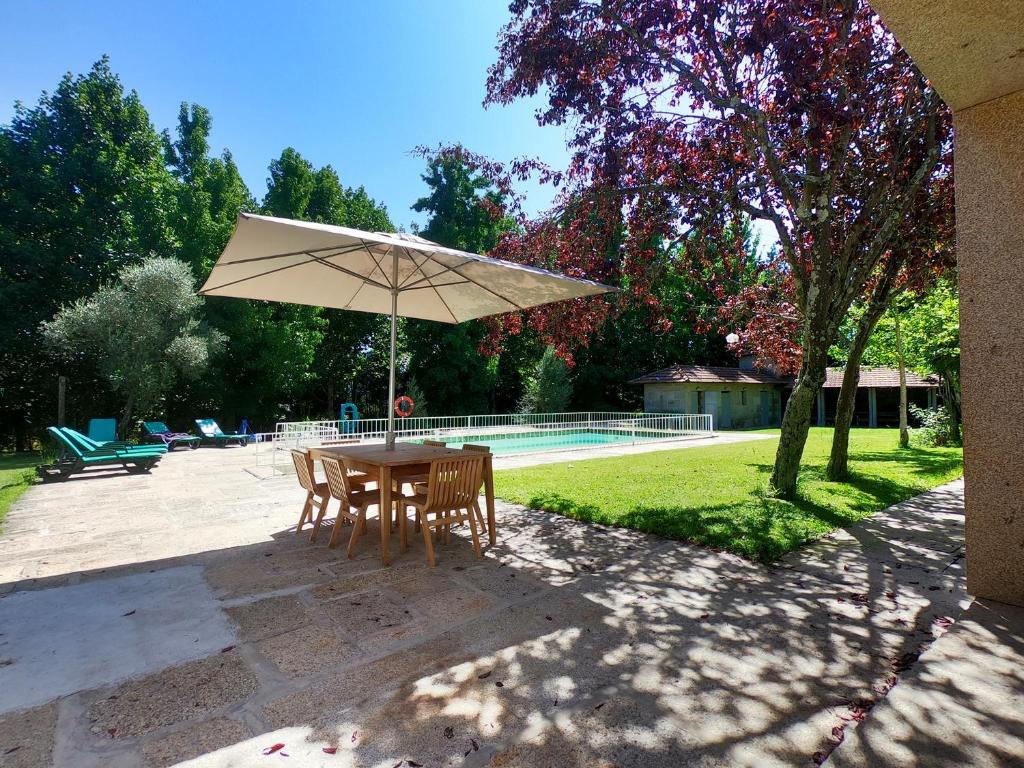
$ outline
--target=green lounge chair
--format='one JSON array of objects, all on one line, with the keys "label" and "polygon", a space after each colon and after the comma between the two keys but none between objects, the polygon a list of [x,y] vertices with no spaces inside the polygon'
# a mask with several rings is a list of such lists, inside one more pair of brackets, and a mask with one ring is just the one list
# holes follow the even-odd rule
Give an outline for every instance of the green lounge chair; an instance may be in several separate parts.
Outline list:
[{"label": "green lounge chair", "polygon": [[52,464],[38,466],[37,471],[44,481],[52,479],[63,479],[92,467],[120,467],[130,472],[148,472],[159,460],[164,453],[119,450],[107,447],[90,450],[84,450],[66,433],[55,427],[49,427],[48,431],[63,449],[61,457]]},{"label": "green lounge chair", "polygon": [[123,441],[113,441],[105,443],[101,443],[73,429],[65,427],[59,430],[81,449],[87,451],[105,449],[111,449],[128,453],[151,454],[164,455],[167,451],[166,447],[161,445],[136,445]]},{"label": "green lounge chair", "polygon": [[169,451],[180,445],[182,445],[194,450],[201,444],[202,438],[191,434],[179,432],[172,432],[165,423],[156,421],[142,421],[143,427],[146,433],[142,439],[148,444],[160,443],[166,446]]},{"label": "green lounge chair", "polygon": [[212,419],[196,419],[195,423],[204,439],[212,442],[220,448],[233,443],[240,446],[245,446],[249,440],[249,436],[245,434],[227,434],[222,431],[216,421]]}]

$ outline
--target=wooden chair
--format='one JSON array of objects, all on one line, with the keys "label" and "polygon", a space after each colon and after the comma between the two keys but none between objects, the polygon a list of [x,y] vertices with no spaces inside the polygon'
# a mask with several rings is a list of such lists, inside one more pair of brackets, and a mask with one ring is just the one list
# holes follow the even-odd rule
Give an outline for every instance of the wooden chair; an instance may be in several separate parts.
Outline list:
[{"label": "wooden chair", "polygon": [[317,483],[315,477],[313,463],[308,451],[291,449],[291,455],[300,486],[308,492],[296,529],[296,534],[300,533],[307,519],[312,522],[314,508],[318,513],[318,519],[322,518],[329,496],[328,483]]},{"label": "wooden chair", "polygon": [[446,544],[450,539],[450,525],[462,522],[469,522],[476,557],[482,557],[476,515],[480,515],[478,493],[482,480],[484,457],[480,455],[466,455],[436,460],[432,462],[425,494],[415,494],[401,499],[402,511],[399,522],[401,549],[404,553],[408,546],[406,508],[413,507],[422,531],[429,566],[434,567],[436,563],[431,533],[436,529],[439,542],[442,528]]},{"label": "wooden chair", "polygon": [[[359,536],[365,533],[367,508],[379,503],[379,492],[358,489],[356,479],[362,473],[355,473],[337,458],[323,457],[322,462],[327,479],[327,484],[330,495],[339,501],[340,505],[333,527],[328,547],[333,549],[337,544],[343,525],[347,522],[352,524],[352,531],[347,549],[347,557],[351,559]],[[314,526],[310,541],[315,541],[325,510],[321,509]]]},{"label": "wooden chair", "polygon": [[[429,474],[418,473],[412,474],[402,474],[402,468],[394,468],[392,476],[395,481],[396,487],[400,490],[403,485],[410,485],[412,493],[416,493],[416,487],[419,483],[424,485],[423,493],[425,493],[425,485],[429,478]],[[425,446],[445,448],[447,443],[438,440],[425,439],[421,442]]]},{"label": "wooden chair", "polygon": [[[485,454],[490,454],[490,446],[474,444],[463,444],[461,450]],[[414,485],[414,493],[423,495],[427,493],[426,479],[418,480]],[[475,513],[482,530],[488,532],[488,527],[485,518],[477,505],[475,509]],[[416,529],[418,533],[419,530],[419,522],[417,518]]]}]

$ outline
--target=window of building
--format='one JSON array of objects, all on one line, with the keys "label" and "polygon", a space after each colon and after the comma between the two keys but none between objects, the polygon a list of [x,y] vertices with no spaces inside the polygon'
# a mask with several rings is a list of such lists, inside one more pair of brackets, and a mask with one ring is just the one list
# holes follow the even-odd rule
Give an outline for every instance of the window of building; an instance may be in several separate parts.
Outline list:
[{"label": "window of building", "polygon": [[741,390],[740,395],[741,405],[746,406],[747,404],[747,391],[745,390]]}]

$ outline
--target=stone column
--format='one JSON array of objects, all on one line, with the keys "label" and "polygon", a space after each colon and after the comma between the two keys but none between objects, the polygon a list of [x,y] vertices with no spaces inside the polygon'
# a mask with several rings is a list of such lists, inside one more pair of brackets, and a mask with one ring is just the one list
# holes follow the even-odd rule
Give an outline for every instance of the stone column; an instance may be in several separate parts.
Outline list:
[{"label": "stone column", "polygon": [[825,404],[825,397],[824,390],[822,387],[817,394],[817,426],[821,427],[825,426],[826,421]]},{"label": "stone column", "polygon": [[1024,92],[1020,91],[956,111],[956,204],[961,316],[962,384],[965,451],[967,570],[969,591],[977,596],[1024,606],[1024,348],[1024,164]]},{"label": "stone column", "polygon": [[874,387],[867,390],[868,398],[869,421],[868,426],[871,427],[878,427],[877,408],[877,391]]}]

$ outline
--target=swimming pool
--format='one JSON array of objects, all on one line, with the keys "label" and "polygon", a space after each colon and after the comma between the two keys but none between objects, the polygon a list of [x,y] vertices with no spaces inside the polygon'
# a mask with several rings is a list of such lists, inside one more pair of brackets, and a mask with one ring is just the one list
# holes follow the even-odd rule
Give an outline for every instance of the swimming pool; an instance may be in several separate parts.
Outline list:
[{"label": "swimming pool", "polygon": [[504,434],[446,435],[438,437],[450,448],[460,448],[467,443],[488,446],[494,455],[509,455],[561,450],[628,444],[656,439],[665,439],[665,434],[642,430],[624,431],[606,430],[568,429],[566,430],[543,430]]}]

